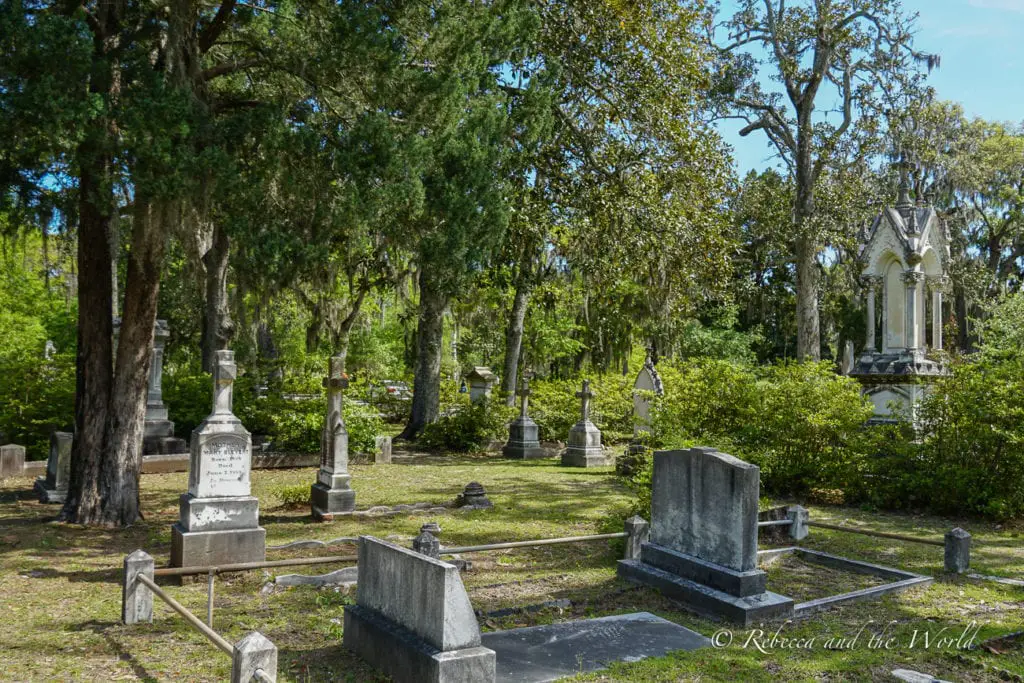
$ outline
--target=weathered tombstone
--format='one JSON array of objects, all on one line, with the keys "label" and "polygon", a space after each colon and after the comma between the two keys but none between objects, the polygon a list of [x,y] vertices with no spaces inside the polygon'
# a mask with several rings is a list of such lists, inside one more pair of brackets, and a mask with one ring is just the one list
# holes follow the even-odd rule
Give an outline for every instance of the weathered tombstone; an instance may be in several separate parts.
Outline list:
[{"label": "weathered tombstone", "polygon": [[49,458],[47,464],[46,476],[38,478],[35,483],[35,488],[41,503],[64,503],[68,489],[70,474],[71,454],[74,436],[71,432],[54,432],[51,436]]},{"label": "weathered tombstone", "polygon": [[375,439],[375,451],[374,458],[375,464],[391,464],[392,460],[392,437],[388,436],[377,436]]},{"label": "weathered tombstone", "polygon": [[333,514],[352,511],[355,507],[355,491],[351,489],[348,468],[348,433],[344,424],[342,391],[348,386],[348,380],[342,371],[343,357],[332,357],[329,362],[329,376],[322,381],[328,393],[327,413],[321,436],[321,458],[317,481],[311,488],[311,507],[314,518],[321,520],[333,519]]},{"label": "weathered tombstone", "polygon": [[24,468],[25,456],[25,447],[14,444],[0,445],[0,477],[11,477],[22,476]]},{"label": "weathered tombstone", "polygon": [[652,511],[650,541],[641,545],[640,558],[619,561],[618,573],[623,578],[654,587],[698,613],[747,625],[756,621],[792,615],[794,607],[792,599],[765,590],[766,574],[757,567],[759,468],[715,449],[699,447],[681,451],[655,452],[652,485]]},{"label": "weathered tombstone", "polygon": [[187,451],[187,445],[183,439],[174,437],[174,423],[169,420],[168,410],[162,400],[162,367],[165,344],[170,335],[169,328],[165,320],[157,320],[154,330],[154,341],[151,360],[144,427],[143,455],[183,453]]},{"label": "weathered tombstone", "polygon": [[46,340],[44,347],[44,360],[50,360],[56,353],[56,346],[52,340]]},{"label": "weathered tombstone", "polygon": [[449,682],[482,683],[495,680],[496,661],[494,652],[481,646],[481,635],[475,615],[456,566],[369,536],[362,536],[359,544],[357,604],[345,607],[343,645],[398,683],[406,682],[417,683]]},{"label": "weathered tombstone", "polygon": [[521,408],[519,417],[509,425],[509,438],[502,450],[504,457],[514,459],[536,459],[546,457],[546,453],[539,443],[539,426],[528,416],[528,399],[530,392],[528,379],[523,378],[519,392],[521,399]]},{"label": "weathered tombstone", "polygon": [[641,434],[650,432],[650,392],[660,397],[665,393],[662,381],[653,361],[652,355],[649,351],[646,359],[634,383],[633,391],[634,417],[634,438],[639,438]]},{"label": "weathered tombstone", "polygon": [[562,466],[587,467],[606,466],[610,464],[610,458],[605,455],[601,442],[601,434],[597,427],[589,420],[590,402],[594,395],[589,389],[589,380],[584,380],[581,391],[576,393],[577,397],[581,399],[581,419],[570,429],[567,446],[561,457]]},{"label": "weathered tombstone", "polygon": [[189,491],[180,497],[180,520],[172,526],[171,566],[200,566],[261,561],[265,560],[265,530],[259,526],[259,503],[251,494],[250,476],[252,449],[251,436],[232,412],[232,391],[237,372],[232,351],[222,350],[216,352],[217,360],[213,384],[214,398],[213,412],[192,432],[189,471]]},{"label": "weathered tombstone", "polygon": [[945,571],[952,573],[963,573],[969,570],[971,535],[964,529],[958,527],[945,533],[944,563]]},{"label": "weathered tombstone", "polygon": [[497,380],[497,376],[488,367],[482,366],[475,366],[464,378],[469,387],[469,394],[471,403],[479,403],[490,397],[492,387]]}]

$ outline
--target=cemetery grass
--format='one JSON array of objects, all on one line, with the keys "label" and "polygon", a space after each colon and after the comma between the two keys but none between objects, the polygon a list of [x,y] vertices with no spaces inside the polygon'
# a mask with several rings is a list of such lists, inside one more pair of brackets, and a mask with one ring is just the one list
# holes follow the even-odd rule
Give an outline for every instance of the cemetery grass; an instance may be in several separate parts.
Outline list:
[{"label": "cemetery grass", "polygon": [[[781,625],[780,636],[795,640],[770,643],[779,623],[764,625],[764,635],[693,616],[651,590],[622,583],[614,576],[622,542],[595,542],[473,554],[464,580],[485,631],[646,610],[709,636],[725,627],[733,631],[733,645],[625,664],[578,679],[627,681],[886,680],[891,669],[907,668],[958,681],[981,681],[1024,676],[1024,653],[1018,643],[971,650],[935,646],[938,635],[956,637],[973,623],[981,627],[974,642],[1024,629],[1024,589],[942,574],[942,548],[813,529],[803,546],[938,577],[933,586],[829,611],[803,621]],[[230,661],[157,599],[153,625],[120,626],[120,573],[124,555],[143,547],[165,566],[170,549],[170,525],[178,518],[177,498],[186,487],[187,473],[142,476],[144,521],[122,532],[55,523],[56,507],[37,504],[28,478],[0,481],[0,650],[3,654],[2,680],[168,680],[219,681],[228,678]],[[314,538],[324,540],[367,533],[407,545],[425,520],[438,521],[443,544],[451,546],[619,531],[633,501],[630,492],[609,469],[567,470],[550,461],[514,462],[490,456],[424,458],[422,464],[352,466],[358,508],[420,502],[447,504],[468,481],[482,481],[496,509],[312,523],[306,506],[282,506],[288,487],[307,486],[315,479],[313,469],[253,471],[252,479],[269,545]],[[279,646],[279,681],[384,680],[340,647],[343,608],[354,596],[332,588],[274,588],[268,584],[274,574],[327,572],[334,565],[247,572],[217,578],[214,627],[232,643],[251,630],[261,631]],[[978,573],[1021,578],[1024,568],[1024,526],[911,515],[871,513],[834,506],[810,506],[812,519],[932,538],[959,524],[973,533],[972,569]],[[803,600],[865,587],[874,580],[816,567],[789,557],[768,568],[770,590]],[[201,618],[205,615],[206,579],[166,589]],[[314,550],[268,552],[268,559],[354,553],[351,545]],[[870,636],[886,629],[882,647],[870,647]]]}]

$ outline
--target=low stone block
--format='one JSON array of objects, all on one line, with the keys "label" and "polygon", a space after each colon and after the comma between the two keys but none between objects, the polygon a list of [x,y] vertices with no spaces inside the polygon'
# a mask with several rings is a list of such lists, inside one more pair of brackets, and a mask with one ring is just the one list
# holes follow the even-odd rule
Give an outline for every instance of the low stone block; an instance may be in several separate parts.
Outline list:
[{"label": "low stone block", "polygon": [[652,543],[644,543],[641,548],[640,559],[645,563],[684,578],[689,579],[737,597],[747,597],[766,591],[766,574],[763,570],[757,569],[742,572],[675,551]]},{"label": "low stone block", "polygon": [[331,488],[319,482],[311,486],[311,503],[312,513],[315,518],[323,518],[327,515],[349,512],[355,509],[356,501],[356,492],[350,488],[345,489],[339,488]]},{"label": "low stone block", "polygon": [[375,464],[391,464],[392,460],[392,437],[388,436],[377,436],[375,439],[375,456],[374,458]]},{"label": "low stone block", "polygon": [[794,601],[790,598],[767,591],[753,596],[738,597],[671,573],[637,560],[620,560],[618,564],[618,576],[628,581],[655,588],[668,597],[681,603],[685,608],[703,616],[730,621],[745,627],[758,622],[792,617],[794,613]]},{"label": "low stone block", "polygon": [[963,573],[969,570],[971,535],[965,530],[961,528],[955,528],[945,534],[945,544],[944,559],[945,571],[953,573]]},{"label": "low stone block", "polygon": [[[479,645],[442,651],[426,642],[415,633],[384,617],[374,610],[357,605],[345,606],[343,641],[344,646],[397,683],[486,683],[495,681],[496,659],[494,651]],[[360,581],[357,594],[362,596],[364,584]]]},{"label": "low stone block", "polygon": [[640,559],[642,545],[646,544],[649,540],[650,528],[649,523],[637,515],[635,515],[625,520],[625,531],[628,535],[626,539],[626,546],[624,554],[624,559]]},{"label": "low stone block", "polygon": [[259,506],[258,499],[252,496],[208,498],[198,498],[186,493],[179,497],[180,523],[186,532],[219,531],[235,529],[256,529],[259,525]]},{"label": "low stone block", "polygon": [[179,522],[172,525],[172,541],[170,566],[180,567],[218,565],[266,561],[266,531],[262,528],[234,530],[190,532],[183,528]]},{"label": "low stone block", "polygon": [[790,537],[794,540],[801,540],[808,536],[809,530],[809,511],[798,505],[787,507],[787,517],[792,523],[789,527],[788,532]]},{"label": "low stone block", "polygon": [[611,455],[605,453],[602,448],[588,449],[577,449],[570,446],[565,449],[561,456],[561,465],[568,467],[604,467],[613,465],[613,459]]},{"label": "low stone block", "polygon": [[25,447],[14,444],[8,444],[0,447],[0,477],[19,477],[23,475],[25,459]]}]

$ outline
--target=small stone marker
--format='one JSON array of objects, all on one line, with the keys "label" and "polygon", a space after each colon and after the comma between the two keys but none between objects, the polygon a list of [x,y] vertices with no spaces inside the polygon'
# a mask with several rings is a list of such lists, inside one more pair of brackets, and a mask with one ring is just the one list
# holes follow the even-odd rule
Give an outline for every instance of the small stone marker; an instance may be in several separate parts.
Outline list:
[{"label": "small stone marker", "polygon": [[51,436],[49,458],[47,464],[46,476],[37,478],[34,487],[41,503],[63,503],[66,499],[69,484],[71,457],[74,435],[69,432],[54,432]]},{"label": "small stone marker", "polygon": [[524,377],[518,392],[521,398],[521,410],[518,418],[510,424],[508,441],[502,449],[504,457],[512,459],[535,459],[548,457],[539,441],[539,426],[528,416],[528,399],[530,392],[528,379]]},{"label": "small stone marker", "polygon": [[331,357],[329,368],[329,375],[323,382],[328,392],[327,413],[321,437],[321,458],[317,481],[311,488],[311,505],[313,518],[321,521],[332,519],[334,514],[354,511],[356,494],[351,488],[348,467],[348,433],[344,425],[342,392],[348,385],[348,380],[342,371],[343,357]]},{"label": "small stone marker", "polygon": [[14,444],[0,445],[0,477],[19,477],[23,475],[26,447]]},{"label": "small stone marker", "polygon": [[634,515],[626,520],[624,524],[627,535],[624,559],[640,559],[642,544],[649,542],[650,532],[650,527],[647,521],[638,515]]},{"label": "small stone marker", "polygon": [[155,563],[154,558],[140,549],[135,551],[126,557],[124,561],[124,571],[122,591],[122,622],[127,625],[143,622],[152,623],[153,594],[150,588],[137,581],[137,577],[142,574],[150,579],[154,579]]},{"label": "small stone marker", "polygon": [[[421,528],[420,533],[413,541],[412,548],[416,552],[432,558],[439,559],[441,546],[439,541],[431,530],[430,524],[424,524]],[[438,527],[435,523],[433,527]]]},{"label": "small stone marker", "polygon": [[954,573],[963,573],[969,570],[971,535],[965,530],[959,527],[945,533],[944,565],[947,572]]},{"label": "small stone marker", "polygon": [[786,507],[787,517],[792,522],[788,528],[789,536],[794,540],[802,540],[809,534],[809,511],[801,506],[797,505]]},{"label": "small stone marker", "polygon": [[257,669],[261,670],[272,680],[276,680],[278,653],[277,647],[268,639],[254,630],[233,646],[231,683],[249,683],[253,678]]},{"label": "small stone marker", "polygon": [[375,464],[391,464],[392,460],[392,437],[388,436],[377,436],[375,439],[375,455],[374,453]]},{"label": "small stone marker", "polygon": [[591,391],[589,380],[583,380],[581,391],[576,393],[576,397],[581,398],[581,419],[570,429],[567,446],[561,457],[562,466],[585,467],[607,466],[611,464],[611,458],[605,455],[601,442],[601,433],[595,425],[589,420],[590,408],[590,401],[594,395]]},{"label": "small stone marker", "polygon": [[345,607],[343,645],[398,683],[473,682],[495,682],[495,655],[492,650],[482,647],[480,630],[457,568],[453,565],[369,536],[360,537],[358,567],[357,604]]},{"label": "small stone marker", "polygon": [[715,449],[699,447],[687,450],[655,452],[652,485],[652,514],[650,542],[641,544],[640,560],[628,559],[619,562],[618,574],[628,580],[655,587],[696,612],[714,617],[723,617],[746,626],[756,621],[793,615],[793,599],[765,591],[766,574],[757,567],[759,468]]},{"label": "small stone marker", "polygon": [[483,485],[478,482],[471,482],[464,488],[463,492],[456,497],[454,505],[458,508],[485,509],[489,509],[493,508],[492,502],[488,499]]},{"label": "small stone marker", "polygon": [[189,471],[189,491],[180,497],[180,520],[172,526],[171,567],[199,566],[265,561],[265,530],[259,526],[259,502],[251,495],[250,474],[252,449],[251,436],[232,411],[233,385],[237,372],[232,351],[221,350],[217,352],[217,364],[214,377],[214,411],[192,432]]}]

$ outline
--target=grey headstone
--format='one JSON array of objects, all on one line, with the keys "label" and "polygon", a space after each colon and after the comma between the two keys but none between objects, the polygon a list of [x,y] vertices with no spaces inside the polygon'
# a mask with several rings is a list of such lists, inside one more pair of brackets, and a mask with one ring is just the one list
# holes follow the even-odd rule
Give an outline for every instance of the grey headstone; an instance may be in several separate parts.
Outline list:
[{"label": "grey headstone", "polygon": [[153,557],[141,550],[136,550],[125,558],[122,591],[122,623],[129,625],[143,622],[152,623],[153,601],[153,593],[148,587],[137,581],[138,575],[144,575],[151,579],[154,577],[155,562]]},{"label": "grey headstone", "polygon": [[377,436],[375,439],[375,464],[391,464],[392,460],[392,437],[388,436]]},{"label": "grey headstone", "polygon": [[971,534],[959,527],[945,533],[944,565],[947,572],[956,573],[963,573],[969,570]]},{"label": "grey headstone", "polygon": [[441,650],[452,650],[479,646],[481,642],[477,621],[457,568],[453,565],[369,536],[362,536],[359,549],[357,605],[372,610],[407,629],[431,645]]},{"label": "grey headstone", "polygon": [[710,448],[699,447],[680,451],[655,452],[652,488],[652,515],[651,542],[740,572],[755,569],[757,565],[757,520],[759,489],[759,467]]},{"label": "grey headstone", "polygon": [[25,459],[25,447],[14,444],[0,445],[0,477],[19,477],[23,475]]},{"label": "grey headstone", "polygon": [[71,458],[74,435],[69,432],[55,432],[51,435],[49,456],[45,478],[36,479],[35,488],[42,503],[63,503],[66,497],[69,485]]},{"label": "grey headstone", "polygon": [[496,652],[498,665],[497,680],[509,683],[532,683],[555,680],[587,672],[598,671],[617,661],[633,662],[649,657],[660,657],[677,650],[689,651],[709,646],[712,642],[702,635],[649,613],[642,612],[580,621],[576,621],[486,633],[483,637],[483,644]]},{"label": "grey headstone", "polygon": [[231,683],[249,683],[258,669],[262,671],[271,680],[276,680],[278,653],[277,647],[269,640],[259,632],[253,631],[234,645],[232,663]]}]

